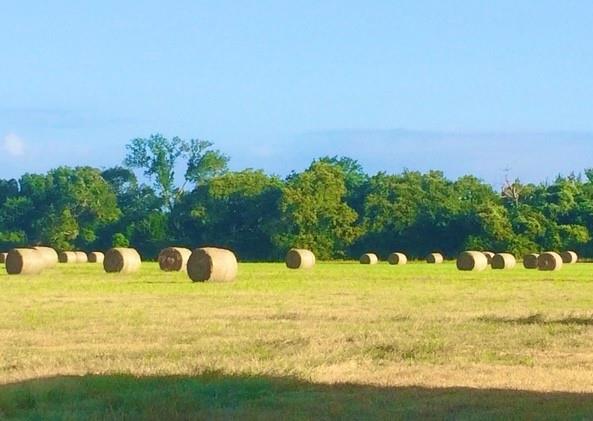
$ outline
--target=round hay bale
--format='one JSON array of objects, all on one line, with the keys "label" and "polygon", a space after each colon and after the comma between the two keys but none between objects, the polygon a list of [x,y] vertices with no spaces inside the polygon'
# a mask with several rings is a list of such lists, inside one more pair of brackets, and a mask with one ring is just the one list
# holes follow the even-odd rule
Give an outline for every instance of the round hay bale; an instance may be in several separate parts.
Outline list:
[{"label": "round hay bale", "polygon": [[6,258],[8,254],[9,253],[0,253],[0,264],[4,264],[6,262]]},{"label": "round hay bale", "polygon": [[491,265],[492,261],[492,259],[495,255],[495,253],[488,251],[483,251],[485,252],[481,252],[486,256],[488,263],[488,265]]},{"label": "round hay bale", "polygon": [[104,261],[105,256],[104,253],[100,252],[90,252],[88,255],[88,262],[91,263],[103,263]]},{"label": "round hay bale", "polygon": [[316,263],[316,258],[314,254],[310,250],[302,249],[292,249],[288,251],[285,260],[286,266],[290,269],[309,269],[314,267]]},{"label": "round hay bale", "polygon": [[541,271],[556,271],[561,269],[563,265],[562,257],[558,253],[554,252],[545,252],[540,255],[538,259],[538,269]]},{"label": "round hay bale", "polygon": [[185,271],[187,268],[187,263],[192,253],[190,249],[174,247],[169,247],[162,250],[159,254],[158,259],[159,265],[161,270],[166,271]]},{"label": "round hay bale", "polygon": [[86,253],[82,251],[77,251],[75,252],[76,256],[76,263],[88,263],[88,257]]},{"label": "round hay bale", "polygon": [[238,264],[235,254],[229,250],[209,247],[195,249],[192,253],[187,263],[187,272],[190,278],[194,282],[203,282],[207,281],[214,282],[229,282],[235,280],[238,270]]},{"label": "round hay bale", "polygon": [[66,263],[70,264],[73,263],[77,263],[77,256],[75,252],[71,251],[64,251],[59,253],[59,262],[62,263]]},{"label": "round hay bale", "polygon": [[38,251],[34,249],[20,248],[13,249],[8,252],[6,260],[6,270],[9,275],[16,275],[20,274],[27,275],[33,275],[41,273],[46,266],[46,261],[43,255]]},{"label": "round hay bale", "polygon": [[443,255],[439,253],[430,253],[426,258],[426,262],[430,264],[439,264],[443,263],[444,259]]},{"label": "round hay bale", "polygon": [[523,261],[524,268],[529,269],[536,269],[538,268],[538,264],[539,254],[535,253],[531,253],[524,256]]},{"label": "round hay bale", "polygon": [[46,267],[50,268],[55,266],[59,263],[58,255],[57,251],[52,248],[43,246],[37,246],[32,248],[37,250],[42,256],[46,263]]},{"label": "round hay bale", "polygon": [[408,260],[407,257],[404,253],[397,252],[393,252],[395,253],[390,254],[388,258],[388,263],[391,265],[406,265]]},{"label": "round hay bale", "polygon": [[366,253],[361,256],[359,260],[360,264],[371,265],[377,264],[379,260],[375,253]]},{"label": "round hay bale", "polygon": [[576,252],[572,251],[565,251],[560,254],[561,257],[564,264],[576,264],[578,260],[578,256]]},{"label": "round hay bale", "polygon": [[464,251],[458,256],[457,263],[457,269],[463,271],[481,271],[485,270],[488,266],[488,260],[485,254],[481,252],[477,251]]},{"label": "round hay bale", "polygon": [[121,273],[125,274],[137,272],[141,266],[141,257],[135,249],[131,248],[111,248],[105,255],[103,263],[104,270],[108,273]]},{"label": "round hay bale", "polygon": [[492,264],[491,262],[492,269],[503,270],[508,270],[513,269],[516,265],[516,258],[512,254],[508,253],[497,253],[492,259]]}]

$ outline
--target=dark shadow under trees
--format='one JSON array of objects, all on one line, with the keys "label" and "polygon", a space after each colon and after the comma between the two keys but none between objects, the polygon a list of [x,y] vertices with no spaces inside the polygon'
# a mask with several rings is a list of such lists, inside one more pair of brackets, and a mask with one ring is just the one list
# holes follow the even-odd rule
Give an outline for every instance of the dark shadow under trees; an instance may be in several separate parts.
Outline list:
[{"label": "dark shadow under trees", "polygon": [[191,377],[135,377],[127,375],[44,378],[0,386],[0,419],[138,419],[167,420],[202,419],[430,419],[588,419],[593,413],[593,394],[561,393],[545,393],[509,390],[483,390],[466,388],[378,387],[348,384],[340,385],[313,384],[294,379],[257,376],[230,376],[214,373]]}]

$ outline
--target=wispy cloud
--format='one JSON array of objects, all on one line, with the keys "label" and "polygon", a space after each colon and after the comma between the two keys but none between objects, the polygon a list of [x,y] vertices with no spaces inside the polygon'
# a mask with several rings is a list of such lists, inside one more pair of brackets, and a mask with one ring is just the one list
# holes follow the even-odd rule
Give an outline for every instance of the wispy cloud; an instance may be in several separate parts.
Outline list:
[{"label": "wispy cloud", "polygon": [[3,137],[2,144],[2,148],[6,153],[12,157],[17,158],[22,156],[25,154],[26,146],[25,141],[19,136],[14,133],[10,132]]}]

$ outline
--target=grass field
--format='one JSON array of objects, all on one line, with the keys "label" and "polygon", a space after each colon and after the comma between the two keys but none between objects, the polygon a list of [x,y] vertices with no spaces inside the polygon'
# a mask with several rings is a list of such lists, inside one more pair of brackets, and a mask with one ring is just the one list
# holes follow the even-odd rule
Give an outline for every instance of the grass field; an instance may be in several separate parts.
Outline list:
[{"label": "grass field", "polygon": [[8,277],[0,266],[0,418],[59,419],[214,419],[343,418],[372,419],[407,418],[440,419],[529,418],[574,419],[593,418],[593,264],[577,264],[555,274],[517,269],[507,272],[459,273],[453,265],[364,266],[352,263],[322,263],[310,271],[290,271],[280,264],[241,264],[238,282],[227,284],[191,284],[185,275],[160,273],[156,264],[147,263],[137,276],[105,275],[97,265],[62,266],[35,277]]}]

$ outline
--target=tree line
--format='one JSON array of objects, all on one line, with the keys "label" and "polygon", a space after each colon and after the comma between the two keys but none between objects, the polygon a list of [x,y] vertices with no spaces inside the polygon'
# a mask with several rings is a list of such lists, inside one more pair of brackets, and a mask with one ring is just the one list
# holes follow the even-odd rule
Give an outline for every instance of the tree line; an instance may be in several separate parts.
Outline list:
[{"label": "tree line", "polygon": [[[101,170],[89,167],[60,167],[43,174],[25,174],[20,179],[0,180],[0,249],[45,244],[60,250],[104,250],[114,246],[134,246],[146,258],[154,258],[162,248],[171,245],[185,246],[212,245],[233,249],[242,260],[279,260],[290,247],[310,248],[321,260],[357,257],[364,252],[374,252],[383,257],[394,251],[403,251],[413,258],[435,251],[451,257],[466,249],[508,251],[519,255],[546,250],[575,250],[585,256],[593,256],[593,170],[585,170],[582,175],[558,176],[553,183],[529,184],[510,180],[500,191],[470,174],[451,181],[440,171],[367,174],[358,162],[346,157],[320,157],[302,172],[294,172],[283,178],[252,169],[233,171],[228,170],[229,158],[207,141],[157,135],[134,139],[128,145],[123,165]],[[142,172],[145,182],[140,181],[135,172]]]}]

